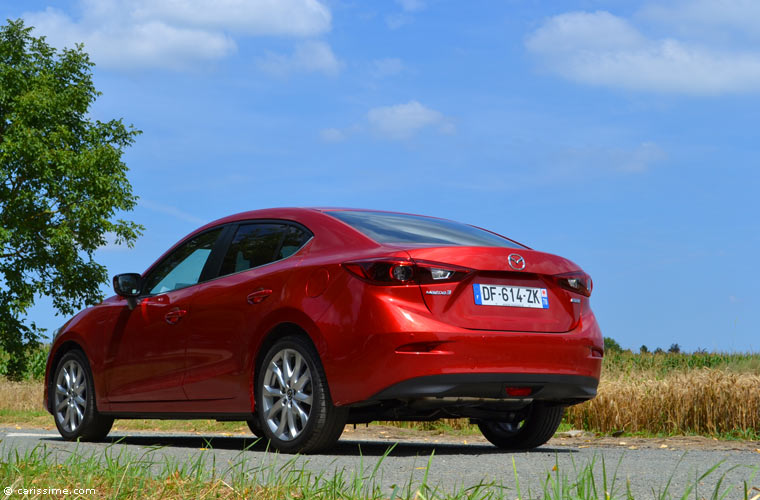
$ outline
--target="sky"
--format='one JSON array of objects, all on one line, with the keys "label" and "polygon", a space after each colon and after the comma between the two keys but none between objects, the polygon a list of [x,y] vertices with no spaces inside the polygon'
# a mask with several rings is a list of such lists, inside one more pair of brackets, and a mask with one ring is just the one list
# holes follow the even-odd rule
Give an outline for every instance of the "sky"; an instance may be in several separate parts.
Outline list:
[{"label": "sky", "polygon": [[[30,1],[0,0],[2,18],[22,18],[57,48],[82,43],[95,63],[95,85],[102,93],[90,112],[98,120],[120,118],[143,132],[123,156],[139,205],[128,217],[146,227],[133,249],[110,243],[94,255],[112,274],[143,271],[167,248],[203,223],[237,212],[277,206],[337,206],[391,210],[444,217],[488,228],[535,248],[572,259],[595,279],[591,304],[603,332],[626,348],[680,346],[684,350],[760,351],[756,318],[760,299],[756,265],[760,256],[760,138],[760,2],[749,0],[568,1],[340,0],[128,0]],[[65,322],[42,297],[28,317],[51,331]]]}]

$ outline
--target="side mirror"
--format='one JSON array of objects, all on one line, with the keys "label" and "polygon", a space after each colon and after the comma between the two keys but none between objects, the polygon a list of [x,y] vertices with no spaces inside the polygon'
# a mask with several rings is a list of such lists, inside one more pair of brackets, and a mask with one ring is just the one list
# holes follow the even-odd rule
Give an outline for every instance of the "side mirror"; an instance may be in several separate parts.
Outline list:
[{"label": "side mirror", "polygon": [[114,276],[113,281],[113,287],[116,294],[127,299],[127,302],[130,310],[133,310],[137,305],[137,298],[141,292],[141,275],[137,273],[125,273]]}]

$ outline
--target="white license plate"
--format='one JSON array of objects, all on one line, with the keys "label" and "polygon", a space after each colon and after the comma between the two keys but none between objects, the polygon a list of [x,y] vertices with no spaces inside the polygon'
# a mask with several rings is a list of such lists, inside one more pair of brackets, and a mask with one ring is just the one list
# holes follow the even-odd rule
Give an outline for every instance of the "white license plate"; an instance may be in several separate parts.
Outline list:
[{"label": "white license plate", "polygon": [[512,286],[481,284],[473,284],[474,300],[476,305],[534,308],[549,309],[549,304],[548,299],[547,290],[543,288],[520,287]]}]

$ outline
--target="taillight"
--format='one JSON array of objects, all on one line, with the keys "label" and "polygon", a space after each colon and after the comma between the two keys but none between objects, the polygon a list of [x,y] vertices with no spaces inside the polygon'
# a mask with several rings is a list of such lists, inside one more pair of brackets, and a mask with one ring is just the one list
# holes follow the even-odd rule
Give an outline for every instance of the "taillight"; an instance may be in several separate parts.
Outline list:
[{"label": "taillight", "polygon": [[355,261],[343,263],[343,267],[356,276],[372,284],[381,285],[435,284],[450,283],[460,281],[471,271],[462,267],[425,261],[417,261],[389,259],[372,259],[370,260]]},{"label": "taillight", "polygon": [[375,284],[403,285],[415,283],[415,266],[413,262],[401,260],[365,260],[344,263],[343,266],[350,272],[358,277]]},{"label": "taillight", "polygon": [[593,288],[593,284],[590,276],[584,272],[580,271],[553,276],[559,286],[567,290],[589,297],[591,294]]},{"label": "taillight", "polygon": [[471,271],[470,269],[458,266],[427,261],[416,261],[417,275],[420,284],[438,284],[458,282],[463,280]]}]

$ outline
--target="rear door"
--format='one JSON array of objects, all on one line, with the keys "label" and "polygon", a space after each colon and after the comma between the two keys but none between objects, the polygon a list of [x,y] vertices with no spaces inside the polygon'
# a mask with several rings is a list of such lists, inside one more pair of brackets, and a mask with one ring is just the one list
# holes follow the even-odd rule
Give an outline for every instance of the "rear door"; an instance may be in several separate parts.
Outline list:
[{"label": "rear door", "polygon": [[533,250],[496,247],[461,247],[422,248],[409,250],[410,257],[421,263],[434,262],[459,266],[472,270],[463,281],[451,283],[425,283],[420,286],[423,298],[430,311],[443,321],[456,326],[469,329],[535,332],[567,332],[576,326],[580,316],[580,303],[569,293],[558,286],[552,276],[577,270],[577,266],[563,258]]},{"label": "rear door", "polygon": [[[193,322],[187,341],[188,366],[183,389],[190,400],[238,400],[250,410],[250,393],[252,374],[248,363],[257,340],[254,335],[258,330],[260,321],[287,299],[290,292],[287,285],[291,272],[301,259],[298,252],[312,235],[305,227],[290,222],[273,220],[244,222],[237,227],[223,255],[216,278],[204,284],[192,300]],[[239,405],[230,401],[225,408],[232,412],[232,405]]]}]

